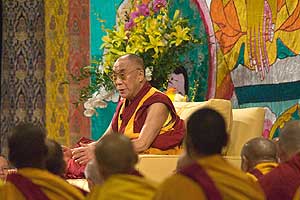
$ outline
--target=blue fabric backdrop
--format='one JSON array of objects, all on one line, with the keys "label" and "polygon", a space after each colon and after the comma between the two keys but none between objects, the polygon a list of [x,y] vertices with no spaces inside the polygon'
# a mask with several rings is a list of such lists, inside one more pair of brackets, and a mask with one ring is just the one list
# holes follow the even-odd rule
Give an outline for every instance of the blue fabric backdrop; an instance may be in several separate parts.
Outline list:
[{"label": "blue fabric backdrop", "polygon": [[[102,23],[101,24],[100,20],[105,20],[104,24],[105,28],[112,28],[115,24],[116,17],[116,13],[117,9],[122,1],[123,0],[90,0],[90,20],[91,26],[90,31],[91,35],[90,37],[91,59],[91,63],[94,63],[100,59],[102,55],[103,51],[100,47],[102,43],[101,37],[105,35],[105,33],[101,27]],[[109,103],[107,108],[103,109],[98,109],[97,112],[98,114],[93,116],[91,120],[92,123],[91,128],[91,135],[92,139],[98,139],[104,132],[108,126],[114,113],[116,107],[116,103]]]}]

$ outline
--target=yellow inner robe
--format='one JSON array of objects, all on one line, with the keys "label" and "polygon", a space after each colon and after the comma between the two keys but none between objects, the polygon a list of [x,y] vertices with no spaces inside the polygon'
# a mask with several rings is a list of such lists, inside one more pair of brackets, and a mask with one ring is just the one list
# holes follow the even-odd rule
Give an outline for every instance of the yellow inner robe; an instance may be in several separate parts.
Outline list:
[{"label": "yellow inner robe", "polygon": [[293,200],[300,200],[300,187],[299,187],[296,192],[294,198],[293,196]]},{"label": "yellow inner robe", "polygon": [[[25,168],[18,170],[19,174],[30,179],[34,183],[40,187],[40,188],[46,195],[50,200],[80,200],[84,199],[83,194],[77,189],[71,185],[61,178],[55,175],[50,173],[47,171],[34,168]],[[22,193],[12,184],[12,183],[8,182],[3,185],[0,185],[0,199],[19,200],[26,200]]]},{"label": "yellow inner robe", "polygon": [[122,174],[118,174],[112,176],[105,181],[103,185],[96,185],[86,199],[91,200],[112,200],[116,199],[129,200],[152,200],[157,188],[155,184],[146,179],[142,177],[131,175]]},{"label": "yellow inner robe", "polygon": [[[258,170],[264,175],[268,173],[273,169],[278,166],[278,164],[273,162],[268,162],[266,163],[261,163],[256,165],[255,168]],[[252,180],[257,181],[256,175],[255,177],[254,175],[250,173],[246,173]]]},{"label": "yellow inner robe", "polygon": [[[259,185],[247,177],[243,172],[232,166],[219,155],[214,155],[199,159],[197,161],[210,177],[215,184],[221,195],[223,200],[261,200],[265,199],[263,192]],[[154,200],[184,200],[186,199],[191,200],[205,200],[206,196],[203,190],[198,183],[196,183],[192,180],[184,176],[179,174],[175,174],[163,182],[159,188]]]}]

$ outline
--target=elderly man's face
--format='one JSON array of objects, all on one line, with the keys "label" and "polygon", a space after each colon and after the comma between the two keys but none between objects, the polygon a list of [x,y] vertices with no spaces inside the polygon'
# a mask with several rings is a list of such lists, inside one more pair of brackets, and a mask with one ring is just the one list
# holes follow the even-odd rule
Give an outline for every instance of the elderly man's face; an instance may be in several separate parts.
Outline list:
[{"label": "elderly man's face", "polygon": [[113,67],[112,81],[113,80],[117,90],[119,91],[120,96],[129,100],[132,100],[137,94],[143,83],[144,77],[143,69],[138,66],[135,65],[135,63],[128,59],[119,59],[115,64]]},{"label": "elderly man's face", "polygon": [[0,156],[0,179],[5,180],[8,173],[8,169],[9,165],[8,167],[8,162],[4,157]]}]

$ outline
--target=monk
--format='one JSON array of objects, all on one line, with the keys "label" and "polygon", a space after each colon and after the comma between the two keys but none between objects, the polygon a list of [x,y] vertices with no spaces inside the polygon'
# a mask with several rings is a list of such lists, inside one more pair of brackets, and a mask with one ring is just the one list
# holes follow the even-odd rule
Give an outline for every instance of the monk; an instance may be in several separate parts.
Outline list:
[{"label": "monk", "polygon": [[21,124],[16,127],[8,138],[8,146],[9,156],[8,158],[11,164],[15,166],[18,170],[15,174],[9,174],[7,177],[6,183],[0,187],[0,199],[13,199],[24,200],[28,199],[53,200],[80,200],[85,198],[80,191],[75,188],[59,177],[51,173],[46,170],[46,161],[48,149],[45,142],[46,136],[45,131],[30,124]]},{"label": "monk", "polygon": [[178,172],[185,167],[195,162],[189,155],[185,150],[179,157],[177,161],[176,170]]},{"label": "monk", "polygon": [[[65,179],[66,162],[65,162],[62,148],[60,144],[59,144],[55,141],[51,139],[46,139],[46,144],[48,148],[48,152],[46,160],[46,169],[50,172]],[[88,192],[79,187],[76,186],[76,185],[72,185],[77,189],[85,196],[89,193]]]},{"label": "monk", "polygon": [[278,145],[279,149],[279,156],[281,162],[278,167],[274,169],[269,173],[262,177],[259,181],[268,199],[273,200],[285,200],[292,199],[295,194],[297,189],[300,185],[300,153],[300,120],[288,121],[280,132]]},{"label": "monk", "polygon": [[[179,118],[171,101],[166,95],[154,88],[148,83],[145,77],[145,69],[143,60],[139,57],[132,54],[121,56],[116,62],[113,67],[113,72],[111,77],[121,97],[121,99],[117,107],[111,123],[104,135],[110,134],[113,132],[118,132],[127,136],[132,140],[135,151],[139,153],[160,154],[177,154],[182,150],[178,149],[182,142],[185,132],[183,120]],[[73,149],[73,157],[78,163],[85,164],[93,158],[93,148],[101,139],[101,137],[98,141],[78,148]]]},{"label": "monk", "polygon": [[101,185],[96,185],[88,198],[88,199],[95,200],[99,199],[104,200],[116,199],[137,200],[152,200],[156,190],[156,186],[152,183],[143,177],[134,167],[137,162],[138,158],[130,139],[125,136],[121,134],[116,133],[112,133],[103,137],[103,139],[96,144],[95,154],[99,172],[103,178],[105,182]]},{"label": "monk", "polygon": [[86,179],[88,183],[88,187],[91,192],[93,188],[96,184],[101,185],[103,183],[103,179],[100,175],[98,169],[97,163],[96,163],[95,159],[90,160],[86,166],[84,173]]},{"label": "monk", "polygon": [[188,154],[195,162],[180,169],[176,174],[165,180],[159,188],[157,193],[154,199],[157,200],[197,200],[201,199],[226,200],[253,200],[264,199],[264,195],[258,184],[248,178],[246,174],[232,166],[222,158],[221,153],[223,147],[227,144],[228,137],[226,130],[225,121],[221,115],[212,109],[201,109],[194,112],[187,121],[186,149]]},{"label": "monk", "polygon": [[1,181],[5,181],[6,177],[8,173],[9,164],[7,158],[0,154],[0,181],[3,180]]},{"label": "monk", "polygon": [[260,137],[257,137],[252,139],[245,144],[242,149],[241,153],[241,157],[242,161],[241,166],[242,170],[246,172],[249,177],[255,181],[259,178],[268,173],[273,169],[278,166],[277,161],[278,161],[277,156],[277,151],[275,143],[271,140]]},{"label": "monk", "polygon": [[59,144],[55,141],[50,139],[46,139],[46,144],[48,148],[48,153],[46,161],[46,169],[50,172],[54,174],[59,176],[63,176],[64,172],[65,172],[66,164],[64,160],[63,153],[62,149],[60,144]]}]

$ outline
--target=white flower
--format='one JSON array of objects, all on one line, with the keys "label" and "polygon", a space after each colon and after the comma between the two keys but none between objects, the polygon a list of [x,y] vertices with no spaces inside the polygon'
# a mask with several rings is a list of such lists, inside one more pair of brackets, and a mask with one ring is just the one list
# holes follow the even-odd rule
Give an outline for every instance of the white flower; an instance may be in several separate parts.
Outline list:
[{"label": "white flower", "polygon": [[104,69],[103,65],[99,65],[98,68],[102,73]]},{"label": "white flower", "polygon": [[145,76],[147,81],[151,81],[152,79],[153,66],[149,66],[151,67],[146,67],[145,72]]},{"label": "white flower", "polygon": [[88,101],[87,100],[84,104],[84,108],[87,109],[92,109],[93,108],[92,105],[91,100],[92,102],[92,98],[89,98]]},{"label": "white flower", "polygon": [[103,101],[105,100],[99,99],[94,99],[92,103],[93,107],[96,108],[103,108],[107,107],[107,102]]},{"label": "white flower", "polygon": [[119,98],[119,94],[114,90],[110,91],[106,91],[104,87],[101,87],[99,90],[92,95],[92,98],[89,98],[84,104],[85,112],[84,110],[84,115],[87,117],[92,117],[96,112],[96,108],[106,108],[108,104],[107,102],[109,101],[118,102]]},{"label": "white flower", "polygon": [[96,110],[94,109],[88,109],[84,111],[84,116],[89,117],[91,117],[95,114]]},{"label": "white flower", "polygon": [[114,102],[118,102],[119,100],[119,95],[115,90],[111,98],[111,100]]},{"label": "white flower", "polygon": [[96,96],[95,94],[94,98],[99,99],[105,99],[109,96],[109,92],[106,91],[105,88],[100,88],[98,92],[96,92]]}]

